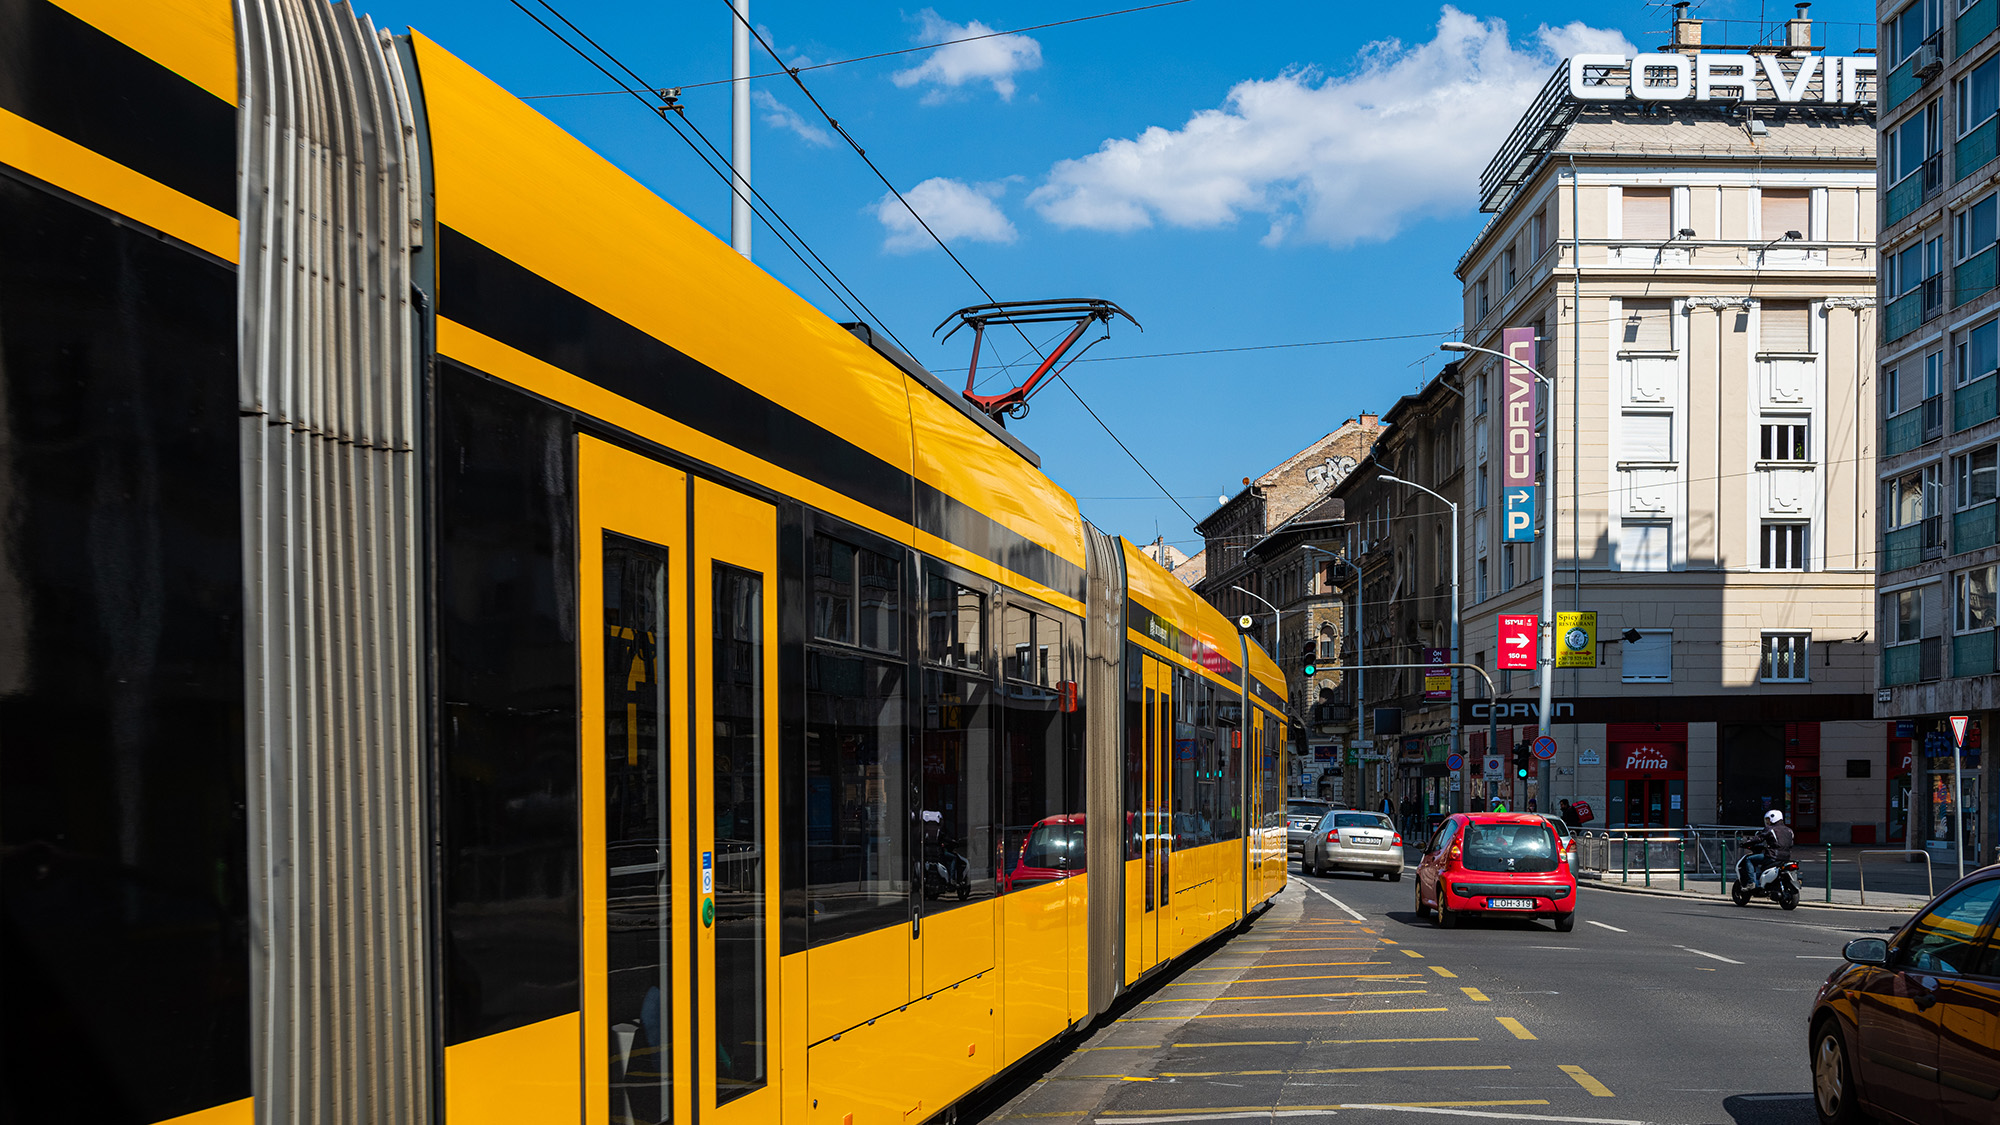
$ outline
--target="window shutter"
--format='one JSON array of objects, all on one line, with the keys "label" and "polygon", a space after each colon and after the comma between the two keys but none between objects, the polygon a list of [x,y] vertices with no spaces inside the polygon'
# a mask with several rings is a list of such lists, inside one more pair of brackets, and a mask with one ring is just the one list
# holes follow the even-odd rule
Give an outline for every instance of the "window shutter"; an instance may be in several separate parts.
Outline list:
[{"label": "window shutter", "polygon": [[1624,445],[1622,461],[1667,462],[1673,461],[1672,414],[1625,414],[1624,419]]},{"label": "window shutter", "polygon": [[1798,231],[1802,239],[1809,238],[1810,194],[1808,190],[1779,190],[1765,189],[1762,193],[1761,213],[1763,237],[1767,241],[1783,237],[1787,231]]},{"label": "window shutter", "polygon": [[1761,306],[1761,352],[1802,353],[1811,351],[1809,306],[1800,302],[1766,302]]},{"label": "window shutter", "polygon": [[1624,305],[1624,315],[1621,351],[1673,351],[1673,338],[1670,301],[1626,301]]},{"label": "window shutter", "polygon": [[1671,238],[1671,188],[1631,188],[1623,188],[1623,237],[1628,240],[1662,242]]}]

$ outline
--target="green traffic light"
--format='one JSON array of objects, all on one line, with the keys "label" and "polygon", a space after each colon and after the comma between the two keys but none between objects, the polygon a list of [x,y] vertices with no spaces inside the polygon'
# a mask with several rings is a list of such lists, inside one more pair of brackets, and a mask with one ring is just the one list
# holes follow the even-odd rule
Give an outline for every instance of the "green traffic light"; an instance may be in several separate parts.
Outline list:
[{"label": "green traffic light", "polygon": [[1316,674],[1316,667],[1313,663],[1308,663],[1303,667],[1304,675],[1310,677]]}]

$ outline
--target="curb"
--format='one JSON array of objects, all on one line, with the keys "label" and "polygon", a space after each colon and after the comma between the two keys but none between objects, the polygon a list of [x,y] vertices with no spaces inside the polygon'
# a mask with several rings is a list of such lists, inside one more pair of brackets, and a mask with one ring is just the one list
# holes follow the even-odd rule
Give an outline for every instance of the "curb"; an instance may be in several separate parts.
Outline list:
[{"label": "curb", "polygon": [[[1655,887],[1651,888],[1621,883],[1590,879],[1578,879],[1579,888],[1601,889],[1618,893],[1693,900],[1721,904],[1731,902],[1727,895],[1702,893]],[[1912,914],[1929,900],[1924,899],[1906,906],[1892,905],[1865,905],[1834,902],[1811,901],[1802,897],[1799,907],[1823,910],[1842,910],[1877,913]]]}]

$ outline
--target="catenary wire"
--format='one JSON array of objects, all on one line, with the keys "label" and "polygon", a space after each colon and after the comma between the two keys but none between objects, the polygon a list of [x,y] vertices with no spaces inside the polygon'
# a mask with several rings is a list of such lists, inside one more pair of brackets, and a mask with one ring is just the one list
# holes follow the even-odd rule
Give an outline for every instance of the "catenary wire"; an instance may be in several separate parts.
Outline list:
[{"label": "catenary wire", "polygon": [[[727,182],[736,198],[743,199],[743,189],[747,187],[752,198],[743,201],[814,278],[857,320],[864,318],[853,306],[859,305],[871,322],[881,325],[884,331],[902,347],[902,342],[894,333],[831,267],[754,187],[746,183],[739,187],[739,180],[732,171],[719,167],[684,133],[667,108],[656,104],[638,91],[625,86],[624,82],[528,8],[519,0],[510,0],[516,7],[585,61],[621,87],[622,92],[627,93],[667,124],[709,169]],[[650,88],[637,74],[545,0],[536,0],[550,13],[643,87]],[[691,121],[686,123],[712,152],[715,148]],[[809,254],[814,262],[805,260]]]},{"label": "catenary wire", "polygon": [[[868,157],[864,148],[831,114],[800,78],[801,68],[788,68],[785,72],[831,128],[846,141],[867,166],[988,301],[997,303],[997,299],[914,208],[875,163]],[[1195,518],[1137,455],[1058,370],[1054,377],[1066,387],[1084,409],[1169,500],[1192,522]],[[737,21],[741,22],[768,54],[783,66],[783,60],[761,31],[749,22],[730,0],[722,0]],[[1012,325],[1039,357],[1043,354],[1019,323]]]},{"label": "catenary wire", "polygon": [[[845,59],[805,65],[797,68],[798,73],[933,50],[948,46],[1080,23],[1188,3],[1193,0],[1164,0],[1160,2],[1006,30],[996,31]],[[615,95],[624,91],[610,90],[535,95],[525,96],[523,100],[550,99]],[[738,79],[730,78],[683,84],[674,88],[686,90],[734,83]],[[747,80],[784,76],[788,69],[749,75]]]}]

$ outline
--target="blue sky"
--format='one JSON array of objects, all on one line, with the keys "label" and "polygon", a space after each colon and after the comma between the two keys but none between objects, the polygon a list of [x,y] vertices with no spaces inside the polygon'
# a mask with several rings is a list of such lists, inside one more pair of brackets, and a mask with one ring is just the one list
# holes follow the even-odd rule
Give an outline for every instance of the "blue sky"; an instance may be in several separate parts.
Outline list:
[{"label": "blue sky", "polygon": [[[1116,300],[1146,327],[1124,324],[1068,373],[1072,384],[1197,520],[1225,494],[1360,411],[1382,411],[1439,367],[1434,344],[1459,325],[1460,296],[1451,268],[1482,224],[1475,197],[1478,172],[1561,54],[1628,43],[1647,51],[1663,42],[1672,10],[1662,2],[1245,6],[1192,0],[1169,6],[944,49],[805,72],[807,85],[998,299],[1091,296]],[[985,298],[886,196],[884,187],[785,78],[758,81],[752,176],[757,188],[919,359],[956,385],[966,362],[965,333],[940,346],[929,331],[953,309]],[[836,60],[1128,7],[1133,0],[944,0],[929,7],[752,0],[752,16],[788,62]],[[729,97],[729,70],[731,16],[723,0],[695,3],[560,0],[555,6],[655,87],[682,86],[688,117],[727,151]],[[1189,521],[1061,386],[1053,386],[1012,426],[1099,527],[1144,542],[1158,533],[1191,553],[1199,548]],[[383,27],[416,27],[521,96],[608,90],[610,84],[506,0],[356,0]],[[729,191],[656,117],[624,95],[536,99],[534,105],[725,239]],[[1872,4],[1819,0],[1811,10],[1834,51],[1874,44]],[[1706,39],[1741,42],[1759,18],[1790,15],[1791,3],[1706,0],[1695,13],[1711,21]],[[840,320],[849,314],[761,227],[754,254],[763,267]],[[1149,359],[1144,354],[1381,337],[1373,342]]]}]

